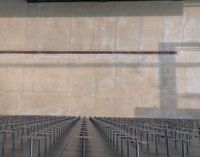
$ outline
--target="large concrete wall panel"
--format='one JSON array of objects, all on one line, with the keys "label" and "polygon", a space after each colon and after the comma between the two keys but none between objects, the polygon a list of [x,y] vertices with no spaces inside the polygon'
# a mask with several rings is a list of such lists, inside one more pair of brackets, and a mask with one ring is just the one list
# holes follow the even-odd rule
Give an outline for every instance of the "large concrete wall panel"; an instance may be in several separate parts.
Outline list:
[{"label": "large concrete wall panel", "polygon": [[113,50],[142,51],[177,50],[178,55],[64,55],[0,55],[0,105],[3,109],[0,114],[34,114],[104,116],[169,117],[174,117],[197,118],[200,116],[199,99],[200,92],[199,87],[200,78],[199,74],[200,18],[200,8],[199,3],[171,2],[123,2],[49,3],[34,3],[30,4],[23,0],[0,0],[0,50],[55,50],[96,50]]}]

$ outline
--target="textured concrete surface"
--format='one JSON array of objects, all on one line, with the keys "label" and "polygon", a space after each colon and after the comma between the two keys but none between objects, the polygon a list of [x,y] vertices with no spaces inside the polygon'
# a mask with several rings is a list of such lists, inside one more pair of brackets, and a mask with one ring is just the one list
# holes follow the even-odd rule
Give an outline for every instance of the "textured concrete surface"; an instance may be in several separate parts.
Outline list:
[{"label": "textured concrete surface", "polygon": [[[174,2],[167,1],[165,2],[101,2],[69,3],[28,3],[24,0],[0,0],[0,44],[1,50],[6,49],[10,49],[14,50],[18,49],[45,50],[111,50],[160,50],[173,48],[173,43],[195,43],[200,41],[199,16],[200,12],[199,3],[188,3],[180,1]],[[170,42],[171,44],[166,44]]]},{"label": "textured concrete surface", "polygon": [[200,58],[198,54],[200,50],[200,3],[173,2],[140,2],[64,3],[39,3],[29,4],[22,0],[0,0],[0,50],[142,50],[177,50],[178,54],[174,56],[142,55],[51,55],[0,55],[0,104],[2,108],[0,114],[46,114],[69,115],[122,116],[173,117],[184,117],[191,118],[200,116],[200,85]]}]

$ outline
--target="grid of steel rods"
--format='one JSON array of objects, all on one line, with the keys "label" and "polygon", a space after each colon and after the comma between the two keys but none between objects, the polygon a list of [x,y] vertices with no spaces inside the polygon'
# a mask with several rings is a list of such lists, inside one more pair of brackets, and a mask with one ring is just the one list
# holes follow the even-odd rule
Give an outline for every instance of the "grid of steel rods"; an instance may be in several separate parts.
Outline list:
[{"label": "grid of steel rods", "polygon": [[11,155],[15,154],[16,151],[20,150],[22,154],[27,153],[25,156],[30,157],[39,157],[43,156],[51,151],[54,146],[63,136],[79,119],[79,117],[71,117],[43,116],[1,116],[0,119],[0,138],[1,136],[0,156],[5,157],[11,156]]},{"label": "grid of steel rods", "polygon": [[[190,157],[198,156],[200,143],[200,120],[176,119],[161,119],[127,118],[106,118],[97,117],[93,118],[90,118],[94,125],[104,133],[108,140],[112,145],[122,156],[133,157],[153,156],[174,157],[185,157],[192,156]],[[194,154],[196,150],[197,154]]]},{"label": "grid of steel rods", "polygon": [[200,139],[200,119],[176,119],[130,118],[106,117],[91,117],[90,120],[86,117],[80,118],[81,117],[61,116],[0,116],[0,157],[62,157],[66,156],[75,157],[97,157],[101,156],[108,157],[199,157]]}]

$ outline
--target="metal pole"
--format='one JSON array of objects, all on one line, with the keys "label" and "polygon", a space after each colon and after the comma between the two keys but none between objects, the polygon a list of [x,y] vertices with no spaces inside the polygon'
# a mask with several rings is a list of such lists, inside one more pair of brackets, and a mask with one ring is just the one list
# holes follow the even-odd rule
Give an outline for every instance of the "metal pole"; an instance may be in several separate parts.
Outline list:
[{"label": "metal pole", "polygon": [[158,137],[157,139],[158,135],[156,133],[155,135],[155,146],[156,154],[158,154]]},{"label": "metal pole", "polygon": [[121,136],[121,155],[123,155],[123,138]]},{"label": "metal pole", "polygon": [[118,135],[116,135],[116,148],[118,152]]},{"label": "metal pole", "polygon": [[2,155],[4,155],[4,150],[5,138],[5,132],[2,132]]},{"label": "metal pole", "polygon": [[127,141],[127,157],[130,157],[130,143],[128,138]]},{"label": "metal pole", "polygon": [[33,157],[33,139],[31,137],[30,141],[30,145],[29,145],[30,147],[29,150],[30,148],[29,153],[29,157]]},{"label": "metal pole", "polygon": [[13,144],[12,145],[14,151],[15,149],[15,132],[13,132]]},{"label": "metal pole", "polygon": [[138,141],[136,141],[136,157],[140,157],[140,146]]},{"label": "metal pole", "polygon": [[40,157],[40,139],[38,139],[38,157]]},{"label": "metal pole", "polygon": [[148,130],[146,135],[147,139],[147,148],[149,151],[149,135]]},{"label": "metal pole", "polygon": [[85,144],[85,140],[86,139],[82,138],[82,157],[85,157],[86,155]]},{"label": "metal pole", "polygon": [[170,157],[169,150],[169,146],[168,133],[166,129],[165,132],[165,137],[166,145],[167,157]]},{"label": "metal pole", "polygon": [[185,147],[184,140],[182,140],[182,157],[185,157]]},{"label": "metal pole", "polygon": [[45,154],[47,151],[47,139],[45,134]]}]

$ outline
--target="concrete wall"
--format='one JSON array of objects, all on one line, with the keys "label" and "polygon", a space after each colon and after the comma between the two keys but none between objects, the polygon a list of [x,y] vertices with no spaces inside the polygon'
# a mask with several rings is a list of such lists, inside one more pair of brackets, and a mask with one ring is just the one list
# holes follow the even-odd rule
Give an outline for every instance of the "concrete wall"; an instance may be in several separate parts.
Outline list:
[{"label": "concrete wall", "polygon": [[199,55],[200,37],[200,3],[172,2],[123,2],[89,3],[39,3],[29,4],[22,0],[0,0],[0,50],[136,50],[178,50],[178,55],[57,55],[0,55],[0,103],[1,107],[0,114],[43,114],[103,116],[176,117],[185,117],[189,118],[200,117],[200,59]]}]

